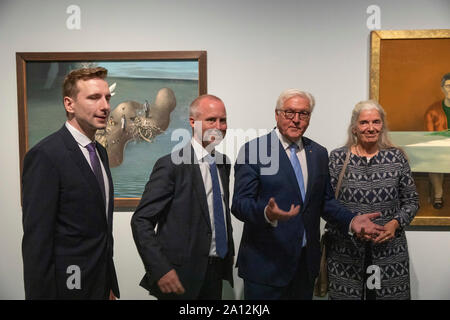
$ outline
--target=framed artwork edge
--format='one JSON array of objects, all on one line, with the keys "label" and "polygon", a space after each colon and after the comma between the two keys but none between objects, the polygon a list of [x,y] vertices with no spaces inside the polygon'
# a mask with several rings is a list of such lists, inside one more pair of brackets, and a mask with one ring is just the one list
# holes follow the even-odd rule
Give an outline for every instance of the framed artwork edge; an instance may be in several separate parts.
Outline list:
[{"label": "framed artwork edge", "polygon": [[[20,177],[22,177],[23,167],[23,161],[26,153],[29,149],[28,128],[27,93],[26,63],[31,62],[74,61],[133,61],[150,60],[171,61],[198,60],[198,95],[207,94],[207,51],[201,50],[197,51],[151,51],[85,52],[16,52],[17,89],[19,145]],[[114,198],[114,207],[116,211],[134,210],[139,203],[140,198]],[[21,192],[22,194],[22,186],[20,183]]]},{"label": "framed artwork edge", "polygon": [[434,217],[420,216],[416,216],[410,225],[413,226],[450,226],[450,217]]},{"label": "framed artwork edge", "polygon": [[[384,40],[419,39],[443,39],[450,38],[450,29],[421,29],[417,30],[375,30],[370,32],[370,41],[371,45],[370,52],[370,81],[369,96],[371,100],[379,101],[380,77],[380,67],[381,41]],[[425,216],[416,216],[410,225],[414,226],[450,226],[450,216],[445,217],[429,216],[423,215]]]},{"label": "framed artwork edge", "polygon": [[450,29],[424,29],[420,30],[377,30],[371,31],[370,36],[371,49],[370,58],[370,89],[369,93],[370,99],[378,101],[379,99],[380,64],[380,58],[381,40],[404,39],[427,39],[450,38]]}]

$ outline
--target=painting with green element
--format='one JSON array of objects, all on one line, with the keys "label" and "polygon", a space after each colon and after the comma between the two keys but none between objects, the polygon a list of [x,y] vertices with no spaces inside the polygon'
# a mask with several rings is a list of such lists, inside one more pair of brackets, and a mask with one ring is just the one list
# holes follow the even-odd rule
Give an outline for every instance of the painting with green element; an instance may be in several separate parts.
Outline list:
[{"label": "painting with green element", "polygon": [[[189,132],[190,128],[188,120],[190,103],[200,94],[206,93],[205,79],[201,83],[200,75],[206,75],[206,70],[202,70],[198,59],[169,60],[109,61],[94,60],[88,61],[26,61],[26,91],[24,95],[26,109],[25,113],[27,142],[27,151],[42,139],[61,128],[66,120],[66,115],[63,103],[62,90],[63,77],[72,70],[84,67],[105,67],[108,71],[107,81],[112,95],[110,102],[111,110],[106,129],[97,131],[96,140],[107,148],[114,187],[114,194],[117,207],[117,200],[133,200],[122,207],[134,207],[141,196],[152,169],[158,158],[171,152],[179,143],[179,136],[171,136],[176,129],[184,128]],[[206,69],[206,63],[202,63]]]},{"label": "painting with green element", "polygon": [[407,153],[412,172],[425,172],[450,173],[450,130],[446,131],[437,132],[419,131],[410,132],[394,131],[390,132],[390,135],[394,143],[402,147]]}]

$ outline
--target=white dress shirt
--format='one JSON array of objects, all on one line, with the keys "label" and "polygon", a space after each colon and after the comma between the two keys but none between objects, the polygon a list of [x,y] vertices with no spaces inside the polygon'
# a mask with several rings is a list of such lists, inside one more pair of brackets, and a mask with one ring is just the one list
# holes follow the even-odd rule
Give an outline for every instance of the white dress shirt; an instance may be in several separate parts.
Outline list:
[{"label": "white dress shirt", "polygon": [[[209,154],[195,138],[191,138],[191,143],[200,168],[201,173],[206,195],[208,209],[211,223],[212,235],[212,239],[210,249],[209,256],[217,257],[215,235],[214,213],[213,200],[213,191],[212,180],[209,165],[209,163],[203,158]],[[224,216],[225,228],[227,228],[225,213],[225,208],[224,195],[221,178],[218,170],[219,183],[221,194],[222,201],[222,205],[224,210]]]},{"label": "white dress shirt", "polygon": [[[301,166],[304,183],[305,191],[305,195],[307,191],[308,175],[306,156],[306,155],[302,141],[301,137],[299,140],[295,142],[298,146],[298,148],[296,154]],[[280,133],[278,127],[275,131],[288,157],[290,160],[291,154],[291,152],[289,148],[292,143],[291,141],[290,141]]]},{"label": "white dress shirt", "polygon": [[[90,161],[89,150],[85,147],[89,144],[93,142],[86,136],[68,122],[66,121],[65,125],[74,138],[92,170],[92,165]],[[108,220],[109,198],[109,184],[107,175],[99,154],[97,148],[96,150],[97,156],[99,160],[103,176],[104,183],[105,189],[105,197],[106,217]]]}]

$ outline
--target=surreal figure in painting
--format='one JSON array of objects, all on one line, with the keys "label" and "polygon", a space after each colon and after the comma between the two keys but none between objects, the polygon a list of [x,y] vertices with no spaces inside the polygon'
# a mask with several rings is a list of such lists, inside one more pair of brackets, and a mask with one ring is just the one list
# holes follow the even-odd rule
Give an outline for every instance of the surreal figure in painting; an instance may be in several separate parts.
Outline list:
[{"label": "surreal figure in painting", "polygon": [[190,129],[189,124],[185,121],[189,111],[189,104],[199,95],[199,65],[197,61],[103,61],[67,62],[63,61],[53,62],[27,62],[27,111],[29,148],[56,130],[66,117],[64,108],[61,108],[61,89],[59,84],[70,70],[85,67],[93,67],[102,66],[108,70],[108,84],[112,96],[110,102],[111,110],[106,130],[97,131],[96,140],[107,149],[114,186],[114,198],[136,198],[141,196],[153,166],[162,155],[172,152],[179,142],[176,135],[172,141],[173,133],[179,129]]},{"label": "surreal figure in painting", "polygon": [[142,140],[150,142],[159,134],[163,132],[168,128],[170,120],[170,114],[174,109],[176,105],[176,100],[174,92],[169,88],[162,88],[157,93],[154,104],[150,104],[147,99],[144,104],[134,101],[126,101],[121,103],[111,112],[106,129],[97,131],[96,138],[106,149],[108,153],[110,167],[116,167],[123,163],[124,150],[128,142],[138,140]]},{"label": "surreal figure in painting", "polygon": [[[425,129],[428,131],[433,131],[438,132],[435,134],[450,136],[450,131],[448,130],[450,126],[450,73],[446,73],[441,80],[441,89],[444,95],[444,99],[433,104],[428,108],[425,114]],[[431,190],[430,191],[432,204],[435,209],[443,209],[443,193],[444,173],[429,173],[429,178],[431,186]]]}]

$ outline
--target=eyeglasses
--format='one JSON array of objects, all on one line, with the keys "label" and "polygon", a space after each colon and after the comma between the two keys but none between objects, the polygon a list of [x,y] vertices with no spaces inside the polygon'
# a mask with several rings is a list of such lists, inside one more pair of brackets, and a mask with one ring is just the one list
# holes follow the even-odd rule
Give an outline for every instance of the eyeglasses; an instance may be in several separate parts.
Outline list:
[{"label": "eyeglasses", "polygon": [[282,113],[285,118],[290,120],[294,119],[295,115],[298,114],[300,119],[303,120],[307,120],[310,118],[311,112],[305,111],[296,112],[291,110],[286,110],[288,111],[282,110],[276,110]]}]

